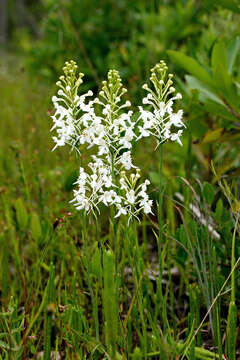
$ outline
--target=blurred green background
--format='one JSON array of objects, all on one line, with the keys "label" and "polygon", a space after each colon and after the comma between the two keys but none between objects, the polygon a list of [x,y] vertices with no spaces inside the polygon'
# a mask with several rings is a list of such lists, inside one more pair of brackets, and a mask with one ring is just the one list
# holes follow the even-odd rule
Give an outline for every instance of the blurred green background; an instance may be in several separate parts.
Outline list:
[{"label": "blurred green background", "polygon": [[[239,211],[240,131],[240,9],[238,0],[52,0],[0,0],[0,234],[1,302],[3,310],[7,311],[12,295],[17,307],[24,305],[29,323],[38,315],[34,330],[38,337],[28,339],[29,354],[35,354],[42,349],[42,337],[43,319],[39,309],[49,273],[51,260],[56,266],[57,297],[54,302],[65,305],[72,302],[71,291],[76,295],[73,274],[77,274],[82,282],[79,262],[81,246],[81,217],[71,204],[73,184],[78,174],[78,162],[69,149],[58,149],[52,153],[53,143],[50,132],[53,107],[50,99],[56,92],[56,83],[66,60],[74,59],[85,76],[81,87],[83,92],[91,88],[96,94],[109,69],[114,68],[118,70],[128,91],[127,96],[137,111],[143,95],[142,85],[148,81],[151,68],[161,59],[165,60],[174,76],[175,86],[183,95],[178,107],[183,108],[186,127],[182,138],[183,148],[174,143],[164,144],[163,184],[165,192],[163,205],[164,229],[169,237],[168,260],[170,265],[175,264],[181,273],[181,285],[175,305],[174,300],[176,294],[172,292],[172,308],[179,311],[174,335],[176,339],[190,323],[187,333],[191,333],[191,320],[187,319],[189,307],[184,297],[190,287],[197,279],[192,260],[179,244],[184,244],[184,250],[188,245],[184,231],[185,223],[193,227],[193,239],[203,238],[198,256],[206,256],[206,268],[201,274],[206,274],[206,288],[212,291],[208,301],[204,300],[207,292],[201,286],[201,299],[204,305],[202,313],[206,312],[231,268],[232,233],[234,226],[232,214]],[[158,154],[154,152],[155,144],[150,138],[136,144],[134,163],[143,169],[143,176],[151,179],[151,198],[156,199],[158,195]],[[202,204],[201,209],[206,218],[214,218],[214,225],[221,237],[213,240],[218,260],[216,271],[220,279],[215,290],[210,269],[214,258],[209,250],[202,223],[191,224],[192,209],[188,209],[189,202]],[[149,268],[154,268],[156,249],[153,226],[158,229],[156,216],[143,222],[140,239],[144,238],[142,250],[144,256],[150,253]],[[106,242],[109,236],[108,217],[101,216],[98,237]],[[86,284],[81,285],[80,301],[88,318],[91,306],[85,290]],[[230,291],[226,291],[221,312],[221,324],[224,335]],[[60,320],[58,324],[59,344],[64,348],[68,348],[69,339],[64,343],[67,331]],[[216,174],[226,180],[227,197],[217,183]],[[90,226],[90,239],[96,241],[94,226]],[[87,260],[95,251],[96,244],[92,242]],[[236,247],[236,258],[240,255],[239,241]],[[186,200],[179,211],[181,196]],[[49,314],[48,307],[44,305],[44,316]],[[210,338],[207,332],[204,337],[207,343]],[[158,349],[158,345],[152,345],[151,351]],[[212,172],[212,162],[217,173]],[[195,243],[188,251],[196,249]],[[21,343],[18,333],[16,343]],[[187,185],[192,184],[196,193]],[[210,340],[209,349],[215,341]],[[23,358],[27,359],[28,353],[23,354]],[[20,323],[18,331],[23,332]]]}]

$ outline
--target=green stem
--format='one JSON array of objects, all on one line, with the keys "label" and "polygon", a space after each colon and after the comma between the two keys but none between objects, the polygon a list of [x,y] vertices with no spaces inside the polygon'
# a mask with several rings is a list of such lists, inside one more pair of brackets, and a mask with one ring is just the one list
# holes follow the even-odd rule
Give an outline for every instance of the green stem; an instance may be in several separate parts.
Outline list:
[{"label": "green stem", "polygon": [[158,222],[159,232],[157,240],[158,249],[159,267],[159,272],[157,288],[157,300],[156,302],[157,306],[155,314],[156,320],[159,313],[160,309],[160,308],[159,304],[163,304],[162,283],[163,261],[162,256],[163,234],[163,213],[162,209],[163,199],[162,200],[163,194],[163,185],[162,178],[163,156],[163,148],[161,144],[159,147],[159,183],[158,204]]},{"label": "green stem", "polygon": [[[237,216],[236,223],[234,230],[232,242],[232,246],[231,263],[231,268],[232,270],[235,266],[236,261],[235,254],[235,245],[236,235],[237,227],[239,220],[239,218],[240,214]],[[236,298],[235,291],[235,272],[233,271],[231,278],[231,301],[234,302],[235,302],[235,296]]]},{"label": "green stem", "polygon": [[239,219],[240,214],[239,213],[235,220],[236,221],[233,234],[232,243],[232,248],[231,267],[232,271],[231,272],[231,299],[229,307],[227,325],[227,353],[229,360],[235,360],[236,358],[236,340],[237,312],[237,308],[235,303],[236,297],[236,292],[235,285],[236,287],[235,276],[235,271],[236,264],[235,251],[236,233],[238,225]]},{"label": "green stem", "polygon": [[[49,360],[51,357],[51,344],[52,324],[53,312],[46,308],[45,312],[44,327],[44,357],[43,355],[44,360]],[[50,274],[48,283],[47,298],[47,306],[51,305],[52,302],[53,304],[54,298],[54,272],[55,274],[53,263],[51,263],[50,268]]]},{"label": "green stem", "polygon": [[141,252],[139,245],[137,227],[136,221],[135,219],[133,220],[132,229],[133,234],[132,238],[133,248],[132,246],[133,253],[132,255],[135,260],[135,270],[134,267],[134,263],[133,266],[133,270],[135,286],[136,290],[135,290],[137,295],[136,296],[138,304],[138,308],[139,312],[141,325],[142,329],[143,352],[143,356],[145,360],[147,359],[147,334],[146,319],[144,313],[144,301],[143,303],[144,298],[142,284],[141,284],[143,276],[143,268],[141,264],[142,259]]},{"label": "green stem", "polygon": [[[117,272],[118,255],[118,251],[117,234],[117,220],[115,217],[116,213],[116,209],[114,206],[113,209],[111,213],[112,223],[113,229],[112,234],[113,238],[112,245],[115,256],[116,270],[116,274]],[[112,166],[111,171],[112,175],[113,183],[116,183],[116,177],[114,161],[114,154],[111,153],[111,164]]]},{"label": "green stem", "polygon": [[159,147],[159,197],[158,214],[159,232],[159,244],[162,245],[163,237],[162,235],[163,219],[162,205],[163,201],[163,187],[162,176],[163,158],[163,147],[161,144]]},{"label": "green stem", "polygon": [[87,220],[85,212],[83,215],[83,230],[82,234],[84,250],[86,255],[86,260],[88,261],[84,261],[84,263],[86,270],[86,277],[90,293],[92,304],[93,317],[95,326],[95,331],[97,342],[99,339],[99,321],[98,310],[97,295],[94,294],[93,286],[93,282],[90,274],[88,265],[90,261],[88,254],[88,246],[87,242],[88,238],[87,225]]},{"label": "green stem", "polygon": [[106,250],[103,255],[103,278],[104,282],[103,293],[103,304],[105,323],[105,332],[106,342],[108,350],[111,355],[111,359],[116,360],[117,356],[118,329],[119,328],[118,323],[118,305],[116,297],[116,285],[115,261],[113,252],[109,250]]}]

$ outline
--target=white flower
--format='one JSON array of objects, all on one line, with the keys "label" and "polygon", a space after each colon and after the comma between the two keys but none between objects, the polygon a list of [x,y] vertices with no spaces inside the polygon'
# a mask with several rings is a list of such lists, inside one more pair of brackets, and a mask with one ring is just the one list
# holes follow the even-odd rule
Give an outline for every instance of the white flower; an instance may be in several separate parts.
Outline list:
[{"label": "white flower", "polygon": [[171,124],[172,124],[177,127],[186,127],[184,123],[182,122],[183,110],[180,110],[176,113],[174,113],[170,115],[170,120]]},{"label": "white flower", "polygon": [[140,132],[140,136],[143,137],[148,137],[150,135],[149,131],[145,130],[145,128],[141,126],[138,126]]},{"label": "white flower", "polygon": [[113,197],[115,194],[113,190],[109,190],[111,191],[106,191],[99,197],[99,201],[103,202],[107,207],[109,202],[110,205],[111,204],[112,204],[114,200],[113,201]]},{"label": "white flower", "polygon": [[130,204],[134,204],[135,200],[135,193],[133,189],[131,189],[127,195],[127,200]]},{"label": "white flower", "polygon": [[159,108],[158,112],[161,117],[163,117],[165,114],[168,108],[167,108],[166,104],[162,101],[160,101],[159,104]]},{"label": "white flower", "polygon": [[181,146],[182,144],[182,143],[180,139],[180,135],[181,136],[183,131],[181,130],[178,131],[178,132],[172,135],[171,134],[171,138],[170,136],[171,141],[177,141]]},{"label": "white flower", "polygon": [[115,214],[115,218],[116,218],[122,215],[127,215],[127,210],[119,204],[117,206],[118,211],[116,215]]},{"label": "white flower", "polygon": [[143,110],[142,106],[139,106],[140,114],[141,114],[139,118],[140,119],[142,119],[144,123],[148,120],[154,119],[153,118],[153,114],[149,111]]},{"label": "white flower", "polygon": [[121,155],[117,161],[117,163],[123,164],[122,165],[125,170],[130,170],[132,168],[137,168],[132,164],[131,153],[130,151],[127,151],[125,152]]},{"label": "white flower", "polygon": [[144,212],[146,214],[152,213],[151,209],[152,205],[152,200],[148,200],[144,199],[142,201],[141,199],[139,206],[140,204],[141,209],[142,207]]}]

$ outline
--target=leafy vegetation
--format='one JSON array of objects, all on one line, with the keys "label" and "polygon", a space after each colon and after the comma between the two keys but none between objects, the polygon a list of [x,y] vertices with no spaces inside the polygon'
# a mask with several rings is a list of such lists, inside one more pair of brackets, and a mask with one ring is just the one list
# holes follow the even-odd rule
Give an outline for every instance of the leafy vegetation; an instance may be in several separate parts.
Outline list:
[{"label": "leafy vegetation", "polygon": [[[239,320],[240,206],[239,193],[240,59],[239,8],[238,1],[231,0],[225,1],[117,1],[56,1],[46,0],[37,5],[30,1],[24,5],[36,20],[36,33],[28,26],[16,28],[16,22],[11,16],[8,49],[3,49],[0,64],[0,95],[2,100],[0,130],[0,222],[0,353],[2,359],[170,359],[239,359]],[[150,197],[153,201],[153,214],[141,214],[140,222],[130,221],[122,215],[116,222],[107,207],[102,207],[100,217],[75,210],[70,202],[79,171],[79,158],[68,149],[60,148],[51,153],[54,144],[49,133],[52,123],[53,108],[50,99],[57,89],[51,84],[57,80],[64,62],[72,58],[77,61],[80,71],[87,74],[82,87],[83,92],[93,89],[96,94],[109,68],[119,69],[124,84],[129,90],[124,100],[130,100],[136,113],[144,95],[142,87],[149,77],[149,69],[163,58],[177,78],[176,89],[183,94],[179,104],[184,111],[185,130],[182,136],[183,147],[175,143],[165,143],[155,152],[155,141],[147,137],[133,145],[135,164],[142,169],[142,177],[151,179]],[[89,152],[82,152],[82,160],[87,163],[89,159]],[[11,3],[10,15],[14,13],[14,2]]]}]

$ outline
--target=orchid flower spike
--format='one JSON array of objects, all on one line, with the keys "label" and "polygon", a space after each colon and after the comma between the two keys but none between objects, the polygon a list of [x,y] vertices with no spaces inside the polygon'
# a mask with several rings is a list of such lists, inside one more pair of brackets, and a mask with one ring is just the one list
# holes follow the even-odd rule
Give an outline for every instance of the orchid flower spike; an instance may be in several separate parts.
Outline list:
[{"label": "orchid flower spike", "polygon": [[89,104],[85,104],[86,97],[94,95],[91,90],[79,97],[78,92],[79,88],[83,81],[82,78],[85,74],[81,73],[77,73],[77,64],[73,61],[67,62],[63,68],[64,75],[60,76],[59,80],[56,84],[59,88],[57,95],[52,97],[53,104],[56,112],[51,117],[54,123],[52,129],[56,131],[56,136],[52,136],[55,143],[54,151],[58,147],[67,144],[73,148],[77,149],[80,141],[80,137],[83,131],[85,118],[91,108],[91,101]]},{"label": "orchid flower spike", "polygon": [[172,79],[173,75],[168,73],[168,68],[163,60],[156,64],[151,70],[151,75],[150,80],[153,86],[151,88],[145,83],[142,88],[148,92],[147,96],[143,98],[142,103],[148,106],[146,110],[141,106],[139,106],[140,115],[138,119],[140,123],[138,127],[140,134],[137,138],[147,137],[151,135],[155,137],[157,142],[157,146],[168,140],[175,141],[182,145],[180,138],[185,127],[186,127],[182,120],[183,110],[179,110],[175,113],[173,110],[174,101],[183,98],[179,92],[174,96],[175,90]]}]

